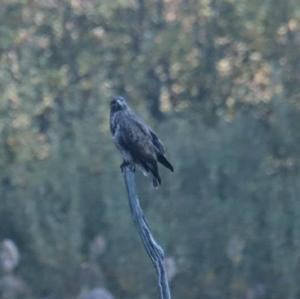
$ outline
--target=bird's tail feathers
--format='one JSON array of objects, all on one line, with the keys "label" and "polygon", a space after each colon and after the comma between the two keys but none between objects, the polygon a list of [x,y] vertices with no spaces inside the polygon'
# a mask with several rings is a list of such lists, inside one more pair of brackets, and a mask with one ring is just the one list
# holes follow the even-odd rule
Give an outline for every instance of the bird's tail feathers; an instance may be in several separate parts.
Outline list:
[{"label": "bird's tail feathers", "polygon": [[161,180],[158,169],[157,164],[158,163],[154,160],[151,162],[146,163],[148,162],[139,161],[140,167],[140,168],[145,176],[148,176],[149,173],[151,173],[152,179],[152,184],[155,189],[157,189],[160,184],[161,186]]},{"label": "bird's tail feathers", "polygon": [[158,168],[157,162],[154,159],[151,164],[150,162],[149,169],[152,175],[152,183],[154,188],[157,189],[160,184],[161,186],[161,179]]},{"label": "bird's tail feathers", "polygon": [[156,189],[160,186],[158,185],[161,185],[161,179],[158,175],[158,177],[153,176],[152,184],[155,189]]},{"label": "bird's tail feathers", "polygon": [[172,165],[166,158],[166,157],[161,154],[157,154],[157,160],[163,165],[171,171],[174,172],[174,169]]}]

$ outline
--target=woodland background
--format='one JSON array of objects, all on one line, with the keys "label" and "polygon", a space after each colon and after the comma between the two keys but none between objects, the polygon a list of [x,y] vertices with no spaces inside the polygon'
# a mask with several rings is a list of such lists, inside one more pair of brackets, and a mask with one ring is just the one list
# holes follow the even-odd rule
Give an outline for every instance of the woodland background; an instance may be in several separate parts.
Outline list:
[{"label": "woodland background", "polygon": [[157,191],[153,191],[148,180],[138,174],[139,190],[144,208],[156,237],[166,250],[173,298],[206,299],[293,299],[300,298],[300,5],[298,0],[100,0],[0,0],[0,238],[1,246],[0,299],[33,298],[93,298],[89,290],[109,290],[115,298],[130,299],[158,298],[155,273],[143,249],[130,217],[126,195],[119,167],[121,159],[111,140],[108,124],[110,98],[117,93],[126,96],[129,102],[155,129],[164,141],[176,171],[173,175],[162,169],[163,186]]}]

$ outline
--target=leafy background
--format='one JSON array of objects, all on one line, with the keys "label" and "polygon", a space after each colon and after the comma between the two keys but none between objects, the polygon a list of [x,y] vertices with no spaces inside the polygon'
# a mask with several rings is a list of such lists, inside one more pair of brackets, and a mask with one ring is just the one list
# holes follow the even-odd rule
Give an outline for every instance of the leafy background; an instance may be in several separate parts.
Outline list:
[{"label": "leafy background", "polygon": [[117,298],[144,299],[158,297],[154,271],[144,252],[131,220],[119,166],[121,160],[111,141],[108,124],[109,104],[112,95],[121,94],[127,97],[131,106],[151,124],[165,142],[169,157],[177,169],[173,176],[162,169],[163,184],[159,191],[152,191],[149,181],[138,175],[139,190],[144,208],[156,236],[167,252],[173,298],[210,299],[300,298],[300,240],[300,2],[295,0],[246,1],[242,0],[42,0],[0,0],[0,197],[0,238],[3,252],[8,240],[17,246],[21,259],[9,270],[2,264],[0,279],[1,299],[32,298],[82,298],[95,288],[107,289]]}]

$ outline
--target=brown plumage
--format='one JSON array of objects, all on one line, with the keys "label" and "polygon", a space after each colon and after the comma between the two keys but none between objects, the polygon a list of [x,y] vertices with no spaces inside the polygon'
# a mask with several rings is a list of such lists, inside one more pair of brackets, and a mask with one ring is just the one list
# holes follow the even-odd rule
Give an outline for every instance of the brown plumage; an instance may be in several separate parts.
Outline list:
[{"label": "brown plumage", "polygon": [[156,187],[161,184],[161,179],[159,173],[157,162],[159,162],[173,172],[174,168],[165,156],[165,150],[163,144],[151,128],[140,119],[130,108],[123,97],[117,96],[111,102],[110,123],[110,127],[114,142],[121,153],[124,161],[122,165],[128,164],[137,165],[141,168],[144,174],[151,174],[152,176],[153,186]]}]

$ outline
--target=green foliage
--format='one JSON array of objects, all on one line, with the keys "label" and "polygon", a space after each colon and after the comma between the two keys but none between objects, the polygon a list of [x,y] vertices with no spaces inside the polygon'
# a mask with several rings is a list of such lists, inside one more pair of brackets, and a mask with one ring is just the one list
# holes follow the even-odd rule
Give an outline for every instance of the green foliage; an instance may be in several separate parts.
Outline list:
[{"label": "green foliage", "polygon": [[106,241],[107,249],[95,262],[103,273],[103,282],[119,298],[151,298],[156,295],[154,275],[130,219],[125,192],[119,169],[120,158],[111,141],[108,125],[109,101],[112,95],[120,93],[128,97],[131,105],[151,123],[166,144],[176,170],[174,176],[162,170],[163,186],[159,191],[152,191],[148,180],[138,177],[143,205],[158,239],[163,241],[167,252],[176,262],[177,274],[171,284],[175,298],[254,298],[298,298],[300,293],[298,281],[300,233],[300,204],[298,199],[300,191],[300,111],[299,100],[300,6],[297,1],[223,1],[203,0],[199,1],[87,0],[15,1],[2,0],[0,14],[0,168],[0,238],[12,238],[20,248],[22,257],[18,273],[27,282],[35,299],[49,293],[64,298],[75,298],[84,288],[81,275],[82,268],[89,260],[89,244],[100,233]]}]

